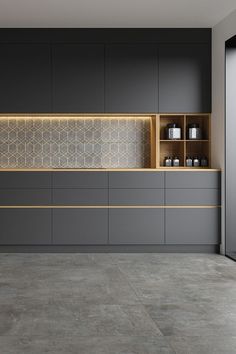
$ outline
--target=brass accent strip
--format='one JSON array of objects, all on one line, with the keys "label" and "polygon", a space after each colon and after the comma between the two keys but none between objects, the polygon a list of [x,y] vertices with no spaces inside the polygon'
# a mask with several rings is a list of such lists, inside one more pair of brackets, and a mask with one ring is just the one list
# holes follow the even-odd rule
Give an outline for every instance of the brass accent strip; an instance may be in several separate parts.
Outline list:
[{"label": "brass accent strip", "polygon": [[138,205],[130,205],[106,206],[95,206],[87,205],[81,206],[83,205],[77,206],[78,205],[73,206],[53,205],[34,206],[36,205],[30,206],[27,205],[23,206],[15,206],[9,205],[11,206],[5,205],[7,206],[0,206],[0,209],[92,209],[144,209],[195,209],[204,209],[217,208],[221,208],[221,206],[220,205],[212,206],[201,206],[203,205],[196,206],[192,205],[186,206],[176,206],[178,205],[170,206],[160,206],[162,205],[156,206],[152,206],[146,205],[142,206]]}]

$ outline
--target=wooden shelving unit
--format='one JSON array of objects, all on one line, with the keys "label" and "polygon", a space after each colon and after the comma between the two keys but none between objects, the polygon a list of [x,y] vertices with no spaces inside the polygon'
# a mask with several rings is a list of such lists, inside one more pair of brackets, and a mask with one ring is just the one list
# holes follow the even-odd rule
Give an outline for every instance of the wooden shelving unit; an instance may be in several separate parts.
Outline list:
[{"label": "wooden shelving unit", "polygon": [[[180,168],[186,168],[186,156],[195,157],[206,157],[208,161],[207,169],[211,167],[210,134],[211,131],[210,126],[210,114],[161,114],[159,115],[152,116],[151,125],[151,168],[160,168],[164,167],[164,160],[166,156],[179,157],[180,161]],[[181,130],[181,140],[170,140],[166,139],[166,128],[169,123],[177,123]],[[202,140],[189,140],[187,133],[188,124],[197,123],[201,129],[202,133]],[[175,167],[169,167],[170,169]]]}]

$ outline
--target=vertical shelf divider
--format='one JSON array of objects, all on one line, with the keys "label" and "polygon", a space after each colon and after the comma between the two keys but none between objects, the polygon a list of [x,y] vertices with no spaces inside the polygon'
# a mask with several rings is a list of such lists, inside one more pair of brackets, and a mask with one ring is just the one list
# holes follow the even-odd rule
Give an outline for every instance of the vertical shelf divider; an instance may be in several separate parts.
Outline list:
[{"label": "vertical shelf divider", "polygon": [[183,133],[182,137],[183,135],[184,145],[184,153],[183,162],[185,168],[186,166],[186,143],[187,145],[186,141],[187,137],[186,135],[187,127],[186,115],[184,115],[184,124]]}]

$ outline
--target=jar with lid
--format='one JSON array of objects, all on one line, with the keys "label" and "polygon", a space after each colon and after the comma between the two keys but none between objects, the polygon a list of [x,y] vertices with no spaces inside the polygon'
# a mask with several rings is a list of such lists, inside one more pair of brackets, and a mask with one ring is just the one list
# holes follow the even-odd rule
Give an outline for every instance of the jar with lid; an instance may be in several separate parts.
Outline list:
[{"label": "jar with lid", "polygon": [[208,165],[208,161],[206,157],[204,155],[201,159],[201,166],[203,167],[207,167]]},{"label": "jar with lid", "polygon": [[200,159],[198,157],[194,157],[193,160],[193,166],[195,167],[199,167],[200,165]]},{"label": "jar with lid", "polygon": [[174,157],[173,160],[173,166],[175,167],[179,167],[180,163],[179,157]]},{"label": "jar with lid", "polygon": [[189,156],[187,156],[186,159],[186,167],[192,167],[193,165],[193,159]]},{"label": "jar with lid", "polygon": [[189,140],[200,140],[202,139],[202,135],[201,128],[200,129],[199,124],[193,123],[194,124],[189,124],[188,127],[188,133],[187,135]]},{"label": "jar with lid", "polygon": [[177,140],[181,139],[181,128],[175,123],[171,123],[167,125],[166,132],[166,138],[170,140]]},{"label": "jar with lid", "polygon": [[172,158],[170,156],[166,156],[168,157],[165,157],[164,164],[164,166],[169,167],[173,166],[172,165]]}]

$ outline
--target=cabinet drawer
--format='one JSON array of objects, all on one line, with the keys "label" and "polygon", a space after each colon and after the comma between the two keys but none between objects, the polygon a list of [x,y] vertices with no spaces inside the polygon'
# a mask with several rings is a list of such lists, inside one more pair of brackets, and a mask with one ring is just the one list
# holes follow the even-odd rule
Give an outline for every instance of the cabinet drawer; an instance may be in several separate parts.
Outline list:
[{"label": "cabinet drawer", "polygon": [[172,171],[170,172],[166,172],[166,188],[185,188],[189,189],[193,188],[208,188],[219,189],[220,187],[220,172],[196,172],[198,171],[186,172]]},{"label": "cabinet drawer", "polygon": [[218,208],[207,209],[166,209],[166,244],[218,244],[220,241],[220,211]]},{"label": "cabinet drawer", "polygon": [[108,243],[108,209],[90,209],[59,209],[53,210],[53,244],[62,245],[75,245],[104,244]]},{"label": "cabinet drawer", "polygon": [[109,205],[138,205],[143,206],[148,205],[152,206],[159,205],[164,205],[164,189],[110,189],[109,192]]},{"label": "cabinet drawer", "polygon": [[166,189],[166,205],[194,205],[211,206],[215,206],[220,205],[221,201],[220,200],[220,190],[216,189]]},{"label": "cabinet drawer", "polygon": [[38,188],[51,188],[51,176],[50,172],[23,172],[17,171],[19,172],[0,172],[0,187],[1,189],[22,188],[28,189],[33,188],[37,189]]},{"label": "cabinet drawer", "polygon": [[164,244],[164,209],[109,209],[109,244]]},{"label": "cabinet drawer", "polygon": [[69,172],[54,172],[53,175],[53,188],[104,188],[108,188],[108,173],[106,172],[75,172],[71,171]]},{"label": "cabinet drawer", "polygon": [[109,188],[154,188],[152,189],[159,188],[164,188],[164,172],[139,172],[133,171],[135,172],[110,172],[109,175]]},{"label": "cabinet drawer", "polygon": [[1,227],[0,240],[0,244],[5,245],[47,245],[51,243],[51,211],[47,209],[0,209],[0,221]]},{"label": "cabinet drawer", "polygon": [[53,189],[52,194],[53,192],[53,204],[56,205],[92,205],[90,206],[99,205],[108,205],[108,189]]},{"label": "cabinet drawer", "polygon": [[51,203],[51,190],[49,189],[35,189],[37,190],[29,189],[10,189],[12,190],[4,189],[0,189],[0,205],[3,206],[20,206],[20,205],[24,206],[28,205],[29,206],[36,205],[34,206],[46,205],[50,205]]}]

